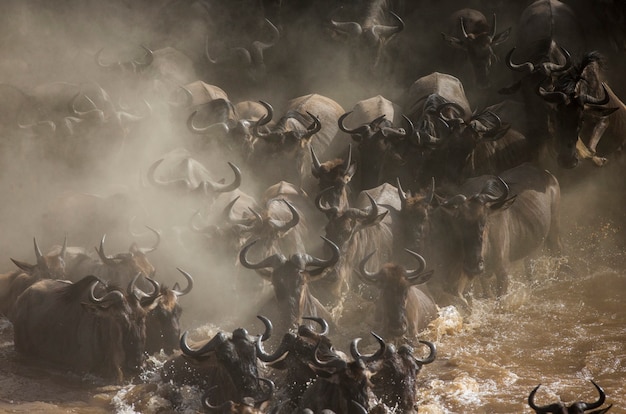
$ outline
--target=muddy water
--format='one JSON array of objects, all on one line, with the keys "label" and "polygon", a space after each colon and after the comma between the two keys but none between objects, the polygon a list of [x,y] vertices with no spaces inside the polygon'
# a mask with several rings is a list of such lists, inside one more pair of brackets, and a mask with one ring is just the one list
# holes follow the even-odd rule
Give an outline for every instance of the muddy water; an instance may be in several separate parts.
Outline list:
[{"label": "muddy water", "polygon": [[[560,262],[551,259],[541,258],[535,261],[532,285],[514,281],[509,295],[498,302],[491,300],[473,300],[473,314],[463,319],[453,307],[441,309],[440,316],[424,334],[425,338],[435,341],[438,347],[437,362],[424,367],[420,375],[420,413],[518,413],[531,412],[525,401],[531,389],[542,383],[535,400],[540,404],[578,400],[595,401],[597,394],[590,381],[594,380],[604,388],[615,413],[626,412],[626,311],[623,301],[626,290],[626,273],[598,264],[593,265],[594,271],[584,273],[556,271]],[[81,377],[26,360],[14,352],[11,340],[11,326],[7,322],[1,326],[0,360],[0,412],[32,413],[167,412],[173,409],[167,395],[175,395],[182,407],[178,412],[197,412],[202,391],[191,388],[173,390],[171,385],[160,383],[156,369],[145,373],[143,379],[146,384],[118,387],[99,384],[96,378]],[[365,327],[356,323],[335,339],[338,348],[346,350],[351,337],[368,335]],[[195,332],[201,336],[209,336],[218,327],[205,325]],[[157,368],[162,360],[152,359],[152,365]]]}]

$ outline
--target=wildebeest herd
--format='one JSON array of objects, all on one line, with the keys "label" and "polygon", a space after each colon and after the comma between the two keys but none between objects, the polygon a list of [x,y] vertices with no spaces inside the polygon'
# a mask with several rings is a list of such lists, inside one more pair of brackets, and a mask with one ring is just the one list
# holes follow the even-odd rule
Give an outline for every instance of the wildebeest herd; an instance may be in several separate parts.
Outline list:
[{"label": "wildebeest herd", "polygon": [[[7,58],[0,68],[0,128],[6,177],[2,190],[16,209],[2,209],[9,230],[18,229],[20,235],[2,243],[11,256],[30,254],[33,239],[36,264],[11,258],[17,268],[0,276],[0,312],[12,325],[14,350],[23,356],[119,385],[141,384],[149,365],[159,358],[158,381],[200,390],[196,409],[221,413],[418,412],[420,370],[437,359],[437,343],[421,337],[443,307],[453,306],[464,316],[470,315],[476,298],[498,301],[508,295],[515,264],[523,262],[527,285],[532,283],[531,260],[542,254],[566,258],[562,193],[604,169],[621,167],[626,133],[626,108],[619,98],[625,92],[619,69],[626,67],[626,6],[617,0],[458,1],[352,0],[256,0],[63,1],[54,3],[7,1],[1,50]],[[537,413],[605,413],[605,391],[592,381],[600,397],[594,402],[537,404],[533,388],[526,403]],[[170,395],[169,409],[180,412],[189,405],[183,394]],[[182,308],[195,294],[194,319],[181,320]],[[42,240],[64,240],[42,252]],[[210,334],[197,328],[208,323],[216,327]],[[346,337],[349,354],[337,348]],[[29,249],[20,248],[26,230]],[[623,182],[610,191],[624,194]]]}]

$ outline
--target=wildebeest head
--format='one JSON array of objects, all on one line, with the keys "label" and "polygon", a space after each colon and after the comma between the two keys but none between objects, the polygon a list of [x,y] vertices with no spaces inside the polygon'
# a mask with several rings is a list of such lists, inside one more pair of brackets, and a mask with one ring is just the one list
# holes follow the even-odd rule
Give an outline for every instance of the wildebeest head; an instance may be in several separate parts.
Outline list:
[{"label": "wildebeest head", "polygon": [[[597,401],[591,403],[581,402],[575,402],[568,406],[560,402],[544,406],[537,406],[534,401],[535,395],[540,386],[540,384],[532,390],[528,398],[528,405],[538,414],[583,414],[587,411],[596,409],[602,406],[605,402],[606,396],[602,388],[592,380],[593,385],[595,386],[599,393],[599,397]],[[589,414],[603,414],[609,411],[612,405],[609,405],[608,407],[590,412]]]},{"label": "wildebeest head", "polygon": [[233,47],[224,50],[217,56],[213,57],[209,50],[211,45],[210,38],[207,37],[205,45],[205,54],[208,62],[215,68],[226,71],[232,76],[232,71],[237,70],[242,71],[249,80],[255,82],[263,79],[266,73],[266,67],[264,57],[264,51],[272,47],[278,42],[280,35],[279,31],[274,24],[267,19],[264,19],[264,25],[271,34],[267,42],[256,40],[252,41],[250,45]]},{"label": "wildebeest head", "polygon": [[309,365],[319,375],[318,379],[312,384],[303,397],[300,405],[311,409],[315,412],[325,409],[331,409],[336,412],[354,413],[359,412],[357,408],[351,406],[351,400],[356,402],[367,409],[370,407],[369,400],[369,395],[372,385],[370,379],[375,373],[374,368],[368,368],[376,366],[376,362],[382,360],[387,345],[381,337],[372,332],[381,347],[374,354],[368,355],[361,354],[358,349],[358,344],[361,338],[354,339],[350,345],[350,351],[353,361],[348,362],[336,354],[328,354],[324,360],[320,359],[316,351],[314,364]]},{"label": "wildebeest head", "polygon": [[275,386],[272,380],[262,378],[258,378],[259,381],[268,384],[267,395],[257,400],[250,397],[244,397],[241,402],[235,402],[231,400],[225,402],[219,405],[213,405],[210,400],[211,398],[210,393],[215,389],[219,390],[219,386],[217,385],[208,390],[202,397],[202,406],[209,412],[219,414],[261,414],[265,412],[265,407],[273,396]]},{"label": "wildebeest head", "polygon": [[275,147],[275,152],[277,152],[289,154],[306,145],[309,141],[311,137],[320,131],[322,127],[320,119],[315,115],[307,111],[308,118],[298,112],[292,111],[285,114],[274,126],[270,131],[263,131],[259,128],[271,122],[273,115],[273,108],[269,103],[262,101],[258,101],[267,109],[267,114],[257,121],[253,129],[254,136],[261,139],[273,147]]},{"label": "wildebeest head", "polygon": [[431,213],[436,204],[435,191],[435,181],[432,177],[431,186],[427,191],[414,193],[410,191],[404,192],[398,177],[397,182],[398,195],[401,201],[401,206],[400,215],[402,222],[401,232],[403,233],[403,237],[398,237],[404,245],[414,250],[422,251],[424,241],[427,236]]},{"label": "wildebeest head", "polygon": [[378,315],[381,319],[381,325],[391,337],[400,337],[408,331],[409,317],[417,317],[418,315],[407,316],[407,300],[411,287],[427,282],[432,277],[433,271],[424,272],[426,263],[422,256],[410,250],[404,249],[419,262],[418,268],[410,270],[400,265],[393,263],[386,263],[376,272],[369,272],[366,268],[368,260],[374,255],[375,251],[366,256],[359,264],[359,275],[364,282],[378,287],[381,292],[379,299],[382,315]]},{"label": "wildebeest head", "polygon": [[600,117],[608,116],[618,109],[602,107],[611,101],[606,84],[598,82],[602,65],[602,56],[596,52],[591,52],[585,56],[579,67],[574,67],[562,75],[556,80],[551,89],[547,90],[540,83],[537,88],[537,92],[545,101],[554,105],[554,111],[551,118],[551,131],[554,138],[558,155],[557,159],[560,165],[565,168],[574,168],[578,162],[576,147],[583,120],[583,114],[592,113]]},{"label": "wildebeest head", "polygon": [[[274,369],[285,371],[284,383],[287,388],[287,393],[292,402],[297,404],[308,384],[316,377],[316,373],[308,365],[314,363],[316,350],[319,355],[324,356],[335,353],[332,344],[326,335],[329,329],[328,323],[323,318],[313,317],[305,317],[301,319],[314,321],[320,325],[321,331],[317,333],[305,325],[299,325],[297,332],[286,332],[276,350],[269,355],[261,344],[264,339],[261,335],[257,339],[257,357]],[[259,315],[258,317],[266,326],[267,340],[270,336],[272,331],[272,324],[269,319]]]},{"label": "wildebeest head", "polygon": [[[146,327],[146,315],[155,305],[154,294],[149,301],[146,297],[142,305],[134,285],[141,274],[137,274],[129,283],[125,293],[115,287],[105,287],[103,296],[96,298],[96,290],[102,282],[89,275],[84,280],[91,278],[96,280],[91,284],[88,303],[81,303],[87,311],[95,313],[100,321],[98,326],[102,326],[107,338],[101,346],[110,348],[106,351],[113,368],[119,370],[115,374],[120,381],[123,377],[123,372],[137,373],[144,362],[145,355]],[[123,348],[118,348],[121,343]]]},{"label": "wildebeest head", "polygon": [[202,386],[206,388],[219,384],[221,393],[218,398],[213,399],[214,403],[220,404],[229,400],[240,402],[246,397],[257,399],[264,395],[259,382],[255,342],[256,338],[252,338],[244,328],[237,328],[230,336],[220,331],[212,338],[199,347],[193,347],[189,345],[187,340],[188,332],[184,333],[180,340],[180,345],[183,355],[168,361],[163,368],[163,375],[166,380],[172,380],[176,383]]},{"label": "wildebeest head", "polygon": [[407,128],[394,127],[392,120],[387,120],[384,114],[376,118],[367,124],[364,124],[353,129],[349,129],[344,125],[344,121],[353,111],[343,114],[338,120],[338,126],[344,132],[351,135],[352,139],[358,143],[361,181],[362,188],[372,188],[379,184],[379,174],[382,167],[383,158],[390,145],[395,145],[411,137],[414,133],[413,123],[406,116],[402,115],[407,124]]},{"label": "wildebeest head", "polygon": [[247,252],[258,240],[248,243],[241,251],[239,256],[241,264],[248,269],[272,269],[269,275],[258,272],[258,274],[272,283],[280,312],[283,318],[288,318],[285,324],[289,326],[297,326],[305,315],[318,316],[319,311],[317,302],[310,293],[308,287],[309,282],[323,277],[324,270],[336,264],[339,258],[339,248],[329,239],[322,237],[332,251],[332,257],[328,259],[320,259],[305,253],[294,254],[287,258],[281,254],[274,254],[256,263],[251,263],[247,257]]},{"label": "wildebeest head", "polygon": [[481,191],[468,197],[462,194],[458,194],[448,199],[441,204],[443,211],[453,216],[454,223],[453,227],[460,233],[463,251],[463,269],[469,277],[481,274],[484,270],[484,264],[483,250],[485,245],[484,240],[488,218],[492,212],[509,208],[516,196],[509,197],[509,187],[499,176],[487,180]]},{"label": "wildebeest head", "polygon": [[311,167],[313,176],[319,180],[319,188],[322,190],[332,186],[338,189],[343,189],[350,181],[356,169],[356,164],[352,164],[352,155],[351,146],[349,146],[349,151],[346,159],[338,158],[322,163],[320,162],[312,146],[310,149],[312,162],[312,167]]},{"label": "wildebeest head", "polygon": [[491,29],[487,24],[485,16],[476,10],[470,9],[464,9],[457,12],[452,15],[452,20],[458,22],[459,28],[455,32],[460,34],[460,36],[449,35],[442,32],[443,39],[450,45],[466,52],[468,58],[474,70],[475,78],[479,85],[483,87],[488,87],[490,83],[489,78],[490,69],[492,65],[497,58],[492,48],[507,40],[510,34],[511,28],[497,34],[496,21],[496,14],[493,13]]},{"label": "wildebeest head", "polygon": [[315,203],[318,209],[323,212],[328,216],[329,220],[325,228],[327,237],[344,250],[347,246],[348,242],[356,232],[363,228],[375,225],[384,219],[389,211],[380,212],[378,205],[371,195],[365,193],[371,203],[371,207],[366,209],[352,208],[341,210],[336,206],[323,205],[323,199],[326,194],[331,192],[334,188],[330,187],[321,192],[316,198]]},{"label": "wildebeest head", "polygon": [[66,279],[65,262],[65,257],[67,245],[67,238],[64,239],[63,245],[58,253],[43,255],[37,243],[36,238],[33,238],[34,247],[37,263],[33,265],[13,259],[11,259],[15,265],[28,274],[39,278],[62,279]]},{"label": "wildebeest head", "polygon": [[186,177],[164,181],[156,178],[155,175],[156,168],[165,160],[162,158],[156,161],[151,165],[147,172],[147,176],[148,180],[152,185],[172,191],[195,194],[201,194],[213,198],[219,193],[234,191],[241,185],[242,178],[240,169],[229,161],[228,164],[235,176],[234,180],[230,183],[222,183],[212,181],[203,177],[205,169],[199,162],[187,156],[183,161],[183,167],[186,173]]},{"label": "wildebeest head", "polygon": [[157,237],[154,246],[147,248],[140,248],[136,243],[132,243],[127,253],[119,253],[114,256],[109,256],[104,253],[104,244],[106,235],[103,235],[99,246],[96,250],[101,261],[108,269],[109,280],[119,284],[124,284],[136,274],[139,273],[145,276],[151,276],[155,270],[153,266],[149,261],[146,255],[156,250],[160,242],[160,236],[159,232],[152,228],[148,227]]},{"label": "wildebeest head", "polygon": [[418,400],[417,391],[417,377],[423,365],[429,364],[435,361],[437,353],[436,347],[432,342],[421,340],[418,342],[425,345],[429,348],[429,354],[426,358],[422,359],[415,356],[413,347],[405,344],[396,349],[394,345],[388,344],[382,359],[374,363],[381,366],[374,368],[378,372],[372,377],[373,389],[375,394],[380,397],[385,404],[390,407],[397,407],[406,413],[415,412]]},{"label": "wildebeest head", "polygon": [[[394,35],[404,30],[405,25],[400,16],[384,7],[385,2],[375,1],[361,9],[367,14],[363,14],[360,10],[356,10],[356,21],[337,21],[331,18],[329,26],[332,36],[347,43],[353,56],[352,64],[359,68],[364,68],[371,72],[382,74],[380,70],[386,53],[385,48]],[[350,18],[350,10],[344,12],[340,9],[336,12],[342,12],[346,19]],[[393,20],[393,24],[384,24],[388,14]]]},{"label": "wildebeest head", "polygon": [[146,353],[152,354],[161,350],[170,355],[179,345],[180,329],[180,319],[182,312],[182,308],[178,302],[178,297],[188,294],[193,289],[193,279],[188,273],[179,268],[178,271],[185,277],[187,284],[185,289],[181,291],[177,282],[171,289],[154,281],[154,292],[147,294],[140,294],[142,305],[155,301],[154,296],[156,296],[156,301],[157,305],[148,313],[146,320]]}]

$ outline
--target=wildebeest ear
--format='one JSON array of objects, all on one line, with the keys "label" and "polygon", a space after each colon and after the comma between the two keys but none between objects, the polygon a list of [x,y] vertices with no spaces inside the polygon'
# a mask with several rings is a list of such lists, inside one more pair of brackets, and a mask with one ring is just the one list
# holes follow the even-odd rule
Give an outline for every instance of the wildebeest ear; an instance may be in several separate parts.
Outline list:
[{"label": "wildebeest ear", "polygon": [[28,272],[32,271],[35,267],[37,265],[33,265],[20,261],[16,260],[12,258],[11,259],[11,260],[17,267],[26,272]]},{"label": "wildebeest ear", "polygon": [[489,206],[491,210],[499,210],[499,209],[503,210],[508,208],[512,205],[516,198],[516,195],[513,196],[501,202],[494,203]]},{"label": "wildebeest ear", "polygon": [[511,28],[508,28],[508,29],[502,32],[495,35],[492,39],[492,46],[496,46],[504,42],[509,38],[511,30]]},{"label": "wildebeest ear", "polygon": [[456,37],[450,36],[442,32],[441,34],[444,41],[450,45],[450,46],[461,49],[464,49],[464,45],[462,41]]}]

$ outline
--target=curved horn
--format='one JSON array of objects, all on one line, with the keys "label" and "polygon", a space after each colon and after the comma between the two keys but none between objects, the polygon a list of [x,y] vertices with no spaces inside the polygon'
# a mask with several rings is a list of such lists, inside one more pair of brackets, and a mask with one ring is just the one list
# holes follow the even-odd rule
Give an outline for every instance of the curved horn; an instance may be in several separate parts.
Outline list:
[{"label": "curved horn", "polygon": [[155,234],[156,236],[156,240],[153,246],[148,248],[140,248],[139,250],[143,253],[145,254],[150,253],[156,250],[160,243],[161,239],[160,233],[155,229],[151,227],[146,225],[145,227]]},{"label": "curved horn", "polygon": [[370,131],[369,125],[363,125],[354,129],[349,129],[344,125],[344,121],[349,115],[353,113],[353,111],[349,111],[340,116],[338,120],[338,126],[340,130],[346,133],[353,135],[364,135]]},{"label": "curved horn", "polygon": [[334,30],[347,35],[354,37],[360,36],[363,32],[362,26],[356,22],[338,22],[331,18],[330,23]]},{"label": "curved horn", "polygon": [[43,258],[42,252],[41,251],[38,245],[35,236],[33,239],[34,248],[37,262],[39,263]]},{"label": "curved horn", "polygon": [[512,56],[516,48],[514,47],[507,53],[505,61],[507,66],[514,71],[521,72],[530,73],[534,72],[535,68],[531,62],[527,62],[520,64],[516,64],[512,62]]},{"label": "curved horn", "polygon": [[464,18],[462,17],[460,17],[460,26],[464,39],[468,39],[469,37],[465,27]]},{"label": "curved horn", "polygon": [[158,167],[165,159],[161,158],[153,163],[151,165],[146,173],[146,177],[151,185],[158,187],[163,187],[175,189],[185,189],[190,190],[191,186],[188,180],[184,179],[173,180],[169,181],[162,181],[158,180],[155,176],[155,172]]},{"label": "curved horn", "polygon": [[269,222],[275,229],[280,231],[285,232],[299,224],[300,219],[300,215],[296,209],[289,201],[285,199],[281,199],[287,206],[291,212],[292,218],[289,222],[283,223],[281,224],[279,221],[271,219]]},{"label": "curved horn", "polygon": [[193,357],[198,357],[202,355],[215,350],[218,346],[227,341],[227,337],[223,332],[219,332],[209,341],[205,345],[198,349],[193,349],[188,345],[187,341],[188,331],[185,331],[182,336],[180,340],[180,348],[182,352],[186,355]]},{"label": "curved horn", "polygon": [[398,195],[401,201],[402,205],[404,205],[409,195],[403,191],[399,177],[396,177],[396,181],[397,185]]},{"label": "curved horn", "polygon": [[[462,106],[455,102],[447,102],[438,106],[436,110],[437,116],[447,122],[449,122],[454,119],[463,120],[466,116],[466,111]],[[448,118],[444,116],[442,112],[448,108],[452,108],[457,111],[458,111],[459,115],[457,118]]]},{"label": "curved horn", "polygon": [[114,265],[115,263],[114,259],[111,257],[107,256],[104,252],[104,244],[106,236],[106,234],[104,234],[100,242],[99,248],[96,249],[99,257],[104,264],[109,265]]},{"label": "curved horn", "polygon": [[[360,210],[361,214],[366,218],[362,223],[363,226],[367,226],[373,223],[378,219],[381,214],[379,212],[379,208],[377,203],[374,199],[369,193],[365,193],[370,202],[371,207],[369,212],[365,212],[364,210]],[[382,215],[386,215],[389,211],[385,211]]]},{"label": "curved horn", "polygon": [[558,91],[546,91],[539,83],[537,90],[537,94],[546,101],[551,103],[564,104],[568,102],[568,95],[562,92]]},{"label": "curved horn", "polygon": [[184,290],[180,291],[172,288],[172,292],[177,296],[183,296],[191,292],[192,288],[193,288],[194,282],[192,276],[188,273],[181,269],[177,267],[177,270],[184,276],[187,281],[187,286]]},{"label": "curved horn", "polygon": [[226,184],[222,184],[205,181],[202,182],[199,187],[202,186],[209,186],[213,192],[221,193],[230,192],[236,190],[241,184],[242,180],[242,176],[241,171],[236,165],[229,161],[228,164],[235,176],[233,182]]},{"label": "curved horn", "polygon": [[424,258],[419,254],[413,251],[408,249],[404,249],[405,251],[414,257],[418,261],[419,267],[413,270],[406,270],[406,273],[407,279],[411,281],[420,276],[420,275],[424,270],[426,266],[426,262]]},{"label": "curved horn", "polygon": [[349,149],[348,156],[344,163],[345,167],[343,173],[343,175],[347,175],[351,165],[352,161],[352,144],[349,144]]},{"label": "curved horn", "polygon": [[331,258],[326,260],[317,258],[312,256],[309,257],[306,264],[308,266],[315,266],[319,268],[312,270],[308,272],[310,276],[316,276],[321,274],[325,269],[335,265],[338,261],[340,256],[340,252],[338,246],[326,237],[322,236],[320,237],[330,246],[332,250],[332,254]]},{"label": "curved horn", "polygon": [[198,113],[197,109],[189,115],[186,122],[188,130],[195,134],[200,135],[209,135],[213,131],[220,131],[224,134],[229,134],[230,130],[229,126],[223,122],[212,124],[202,128],[195,126],[193,122]]},{"label": "curved horn", "polygon": [[262,315],[257,315],[257,318],[262,321],[265,327],[265,331],[260,337],[261,341],[265,341],[269,339],[271,337],[273,330],[273,325],[270,319]]},{"label": "curved horn", "polygon": [[[131,279],[127,287],[127,295],[130,296],[137,297],[135,294],[136,289],[135,284],[136,286],[136,282],[141,275],[143,273],[139,272]],[[158,291],[158,288],[155,287],[155,291],[159,292]],[[155,286],[158,286],[158,282],[157,285]]]},{"label": "curved horn", "polygon": [[[87,96],[82,93],[82,90],[79,90],[73,98],[70,103],[69,107],[69,111],[75,116],[79,118],[84,118],[94,113],[97,114],[99,119],[102,120],[104,119],[104,115],[102,110],[98,109],[94,102]],[[79,111],[76,107],[76,103],[80,96],[84,96],[87,101],[94,107],[87,111]]]},{"label": "curved horn", "polygon": [[107,293],[101,298],[95,298],[95,289],[98,284],[103,282],[98,280],[94,282],[91,286],[89,294],[89,298],[90,302],[100,305],[108,304],[110,302],[116,302],[123,301],[124,297],[123,293],[117,290],[112,291]]},{"label": "curved horn", "polygon": [[372,330],[371,334],[378,342],[380,346],[378,350],[374,354],[370,355],[362,355],[358,350],[358,344],[361,338],[353,339],[350,345],[350,350],[352,357],[356,360],[362,360],[367,363],[376,361],[382,358],[386,350],[386,344],[384,340]]},{"label": "curved horn", "polygon": [[102,68],[107,69],[111,69],[115,67],[121,67],[121,63],[120,62],[116,62],[111,64],[106,64],[101,61],[101,55],[104,50],[104,48],[102,48],[95,54],[94,58],[96,65]]},{"label": "curved horn", "polygon": [[284,258],[282,255],[275,254],[266,258],[255,264],[248,261],[247,256],[248,251],[254,244],[258,242],[258,239],[251,242],[244,246],[240,252],[239,256],[240,262],[245,268],[256,270],[270,267],[274,269],[286,260]]},{"label": "curved horn", "polygon": [[571,57],[570,53],[566,49],[561,46],[559,46],[560,51],[565,59],[565,63],[561,65],[561,64],[550,62],[545,63],[541,65],[543,69],[546,76],[550,76],[552,73],[556,73],[563,72],[567,70],[572,66]]},{"label": "curved horn", "polygon": [[558,405],[554,404],[543,406],[539,406],[535,405],[534,398],[537,391],[541,385],[540,383],[538,386],[533,389],[529,395],[528,399],[528,403],[529,405],[536,413],[541,414],[547,414],[553,412],[554,409],[559,409]]},{"label": "curved horn", "polygon": [[188,108],[192,106],[194,97],[193,98],[193,94],[189,89],[182,85],[179,85],[179,88],[184,92],[185,96],[185,101],[184,103],[180,103],[172,101],[168,101],[168,104],[173,107],[178,108]]},{"label": "curved horn", "polygon": [[217,406],[213,405],[209,400],[210,396],[209,395],[211,391],[218,388],[218,385],[215,385],[207,390],[204,394],[202,398],[202,404],[205,409],[210,412],[223,413],[230,412],[234,403],[232,400],[228,400]]},{"label": "curved horn", "polygon": [[153,63],[154,57],[152,50],[145,46],[146,45],[141,45],[141,48],[145,50],[146,53],[144,57],[145,60],[141,61],[135,60],[132,61],[133,69],[136,71],[140,71],[149,66]]},{"label": "curved horn", "polygon": [[269,135],[266,133],[262,133],[259,131],[259,127],[268,124],[272,120],[273,116],[273,110],[272,106],[268,103],[264,101],[259,101],[260,104],[266,108],[267,114],[263,115],[255,124],[253,128],[253,135],[260,138],[264,138]]},{"label": "curved horn", "polygon": [[437,356],[437,350],[435,344],[429,341],[423,340],[419,340],[419,342],[429,347],[430,351],[429,356],[424,359],[415,358],[416,361],[421,364],[424,365],[434,362]]},{"label": "curved horn", "polygon": [[318,209],[319,210],[324,213],[337,214],[338,214],[338,207],[336,206],[329,206],[327,207],[322,205],[322,199],[325,195],[330,193],[330,192],[334,191],[335,188],[331,186],[323,190],[316,196],[315,200],[315,204]]},{"label": "curved horn", "polygon": [[[134,277],[127,289],[127,294],[135,297],[139,300],[143,298],[149,298],[153,300],[157,298],[160,294],[161,285],[157,281],[150,277],[146,277],[146,280],[152,285],[153,289],[149,294],[136,286],[136,280]],[[139,272],[136,276],[142,275]]]},{"label": "curved horn", "polygon": [[278,348],[275,352],[271,354],[267,354],[264,349],[262,344],[263,336],[258,336],[256,342],[256,346],[257,358],[266,363],[272,363],[276,362],[281,359],[287,354],[289,350],[287,345],[283,339],[280,344]]},{"label": "curved horn", "polygon": [[320,168],[321,170],[321,164],[315,153],[313,146],[310,146],[310,151],[312,162],[311,172],[314,177],[319,178],[320,172],[321,174]]},{"label": "curved horn", "polygon": [[67,235],[65,235],[63,244],[60,252],[59,255],[61,258],[65,258],[67,247]]},{"label": "curved horn", "polygon": [[325,361],[320,360],[318,356],[319,349],[322,341],[321,337],[317,342],[314,352],[314,361],[316,365],[323,368],[334,369],[338,370],[345,369],[348,363],[338,355],[333,355],[333,358]]},{"label": "curved horn", "polygon": [[606,397],[606,396],[603,390],[595,381],[591,380],[592,383],[598,391],[599,395],[598,401],[591,403],[582,402],[581,407],[584,411],[595,409],[598,408],[604,404]]},{"label": "curved horn", "polygon": [[324,319],[320,317],[307,316],[303,316],[302,319],[309,320],[316,322],[320,326],[321,332],[320,332],[316,334],[321,335],[323,336],[328,334],[329,330],[329,326],[328,322]]},{"label": "curved horn", "polygon": [[389,14],[398,22],[398,26],[384,25],[374,25],[371,29],[376,38],[381,37],[389,37],[404,30],[405,26],[404,21],[395,13],[389,10]]},{"label": "curved horn", "polygon": [[313,120],[312,124],[307,128],[307,132],[299,139],[307,139],[317,133],[321,130],[322,126],[321,122],[319,118],[308,111],[305,112],[313,119]]},{"label": "curved horn", "polygon": [[259,406],[263,403],[270,400],[272,397],[275,390],[275,386],[274,382],[269,379],[265,378],[257,377],[258,382],[263,382],[267,384],[268,386],[268,390],[265,396],[258,400],[255,400],[255,406]]},{"label": "curved horn", "polygon": [[492,30],[490,35],[489,38],[492,39],[494,38],[497,32],[497,26],[496,13],[493,13],[492,16]]},{"label": "curved horn", "polygon": [[591,105],[605,105],[610,102],[610,97],[605,84],[603,81],[602,85],[603,95],[602,97],[595,97],[585,94],[580,95],[579,100],[582,106],[586,104]]},{"label": "curved horn", "polygon": [[359,266],[359,274],[364,282],[375,285],[379,284],[378,276],[378,272],[374,273],[367,271],[366,266],[367,263],[370,259],[377,251],[372,251],[374,252],[369,253],[365,258],[360,261]]}]

